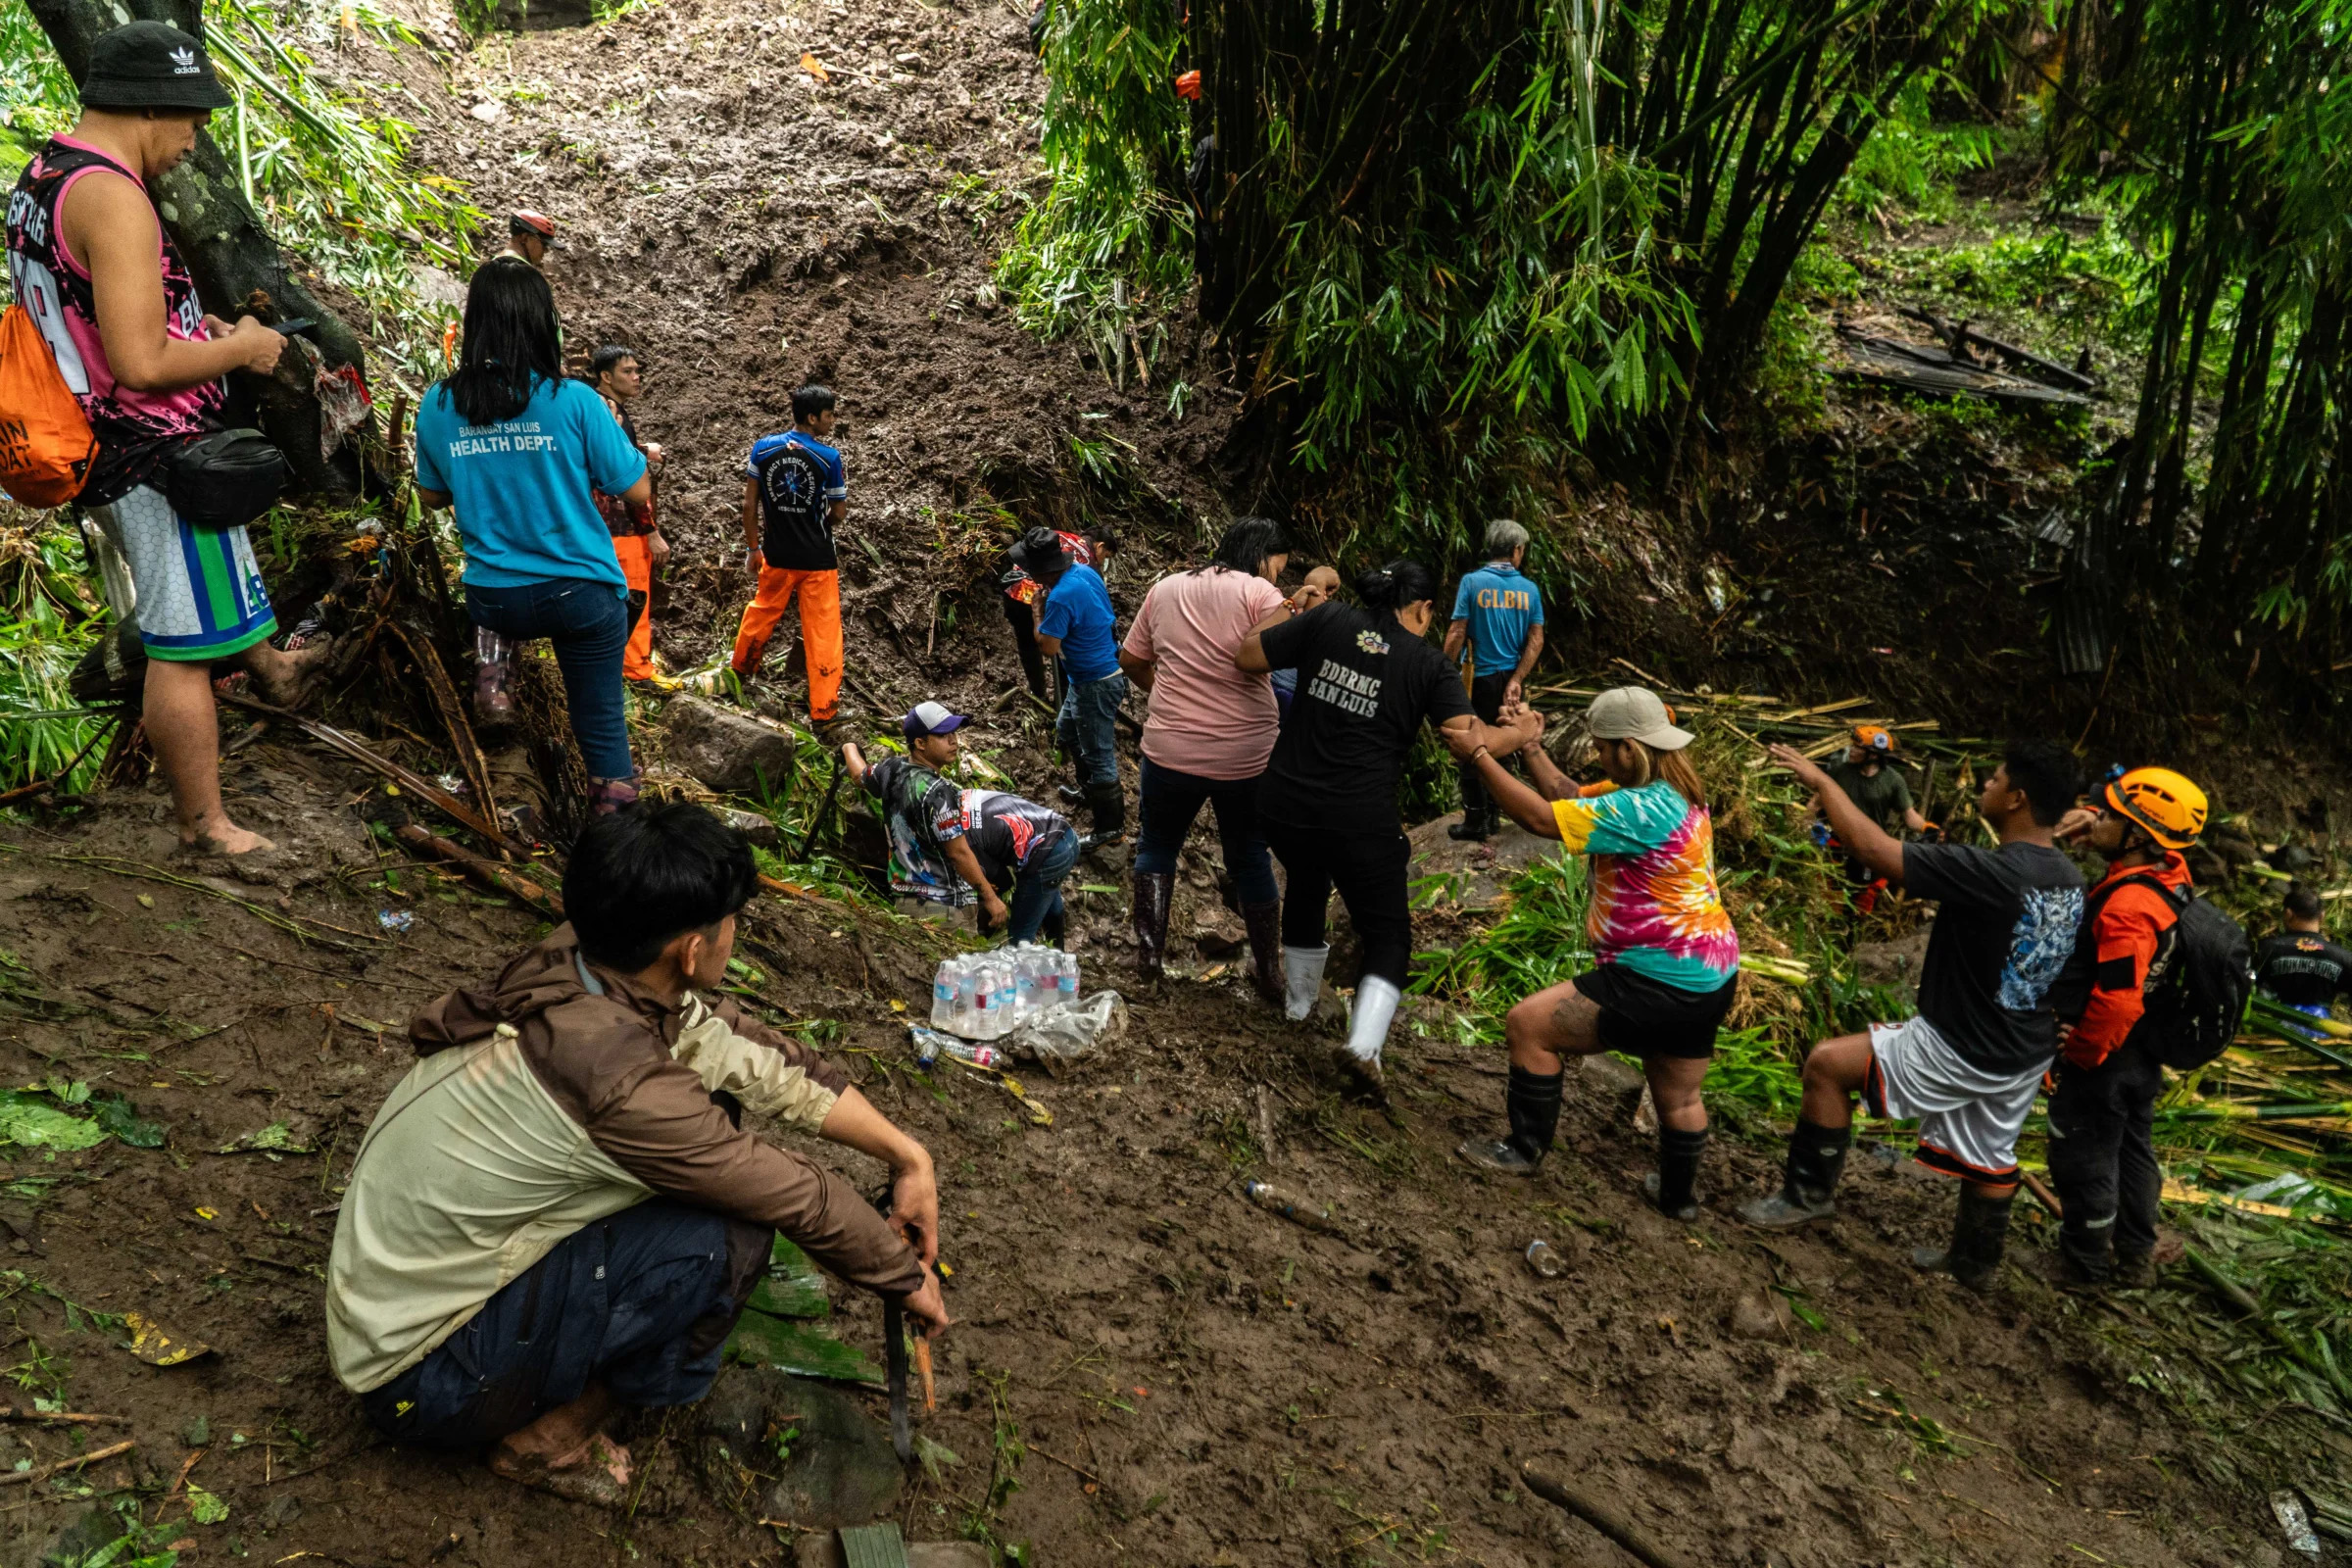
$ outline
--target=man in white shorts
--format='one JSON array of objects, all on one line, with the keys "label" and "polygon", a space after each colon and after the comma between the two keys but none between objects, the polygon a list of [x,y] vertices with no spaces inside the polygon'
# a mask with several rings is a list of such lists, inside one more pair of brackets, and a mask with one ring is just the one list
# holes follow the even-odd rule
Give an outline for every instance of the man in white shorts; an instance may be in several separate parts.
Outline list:
[{"label": "man in white shorts", "polygon": [[1984,1290],[1998,1268],[2018,1178],[2014,1146],[2058,1045],[2058,1015],[2051,993],[2074,950],[2084,905],[2084,878],[2054,843],[2054,829],[2081,793],[2081,772],[2073,755],[2053,742],[2013,742],[1980,793],[1978,808],[1999,847],[1898,842],[1855,805],[1824,770],[1786,745],[1772,748],[1774,760],[1819,795],[1834,831],[1872,873],[1939,905],[1921,977],[1918,1017],[1819,1043],[1805,1060],[1802,1103],[1781,1191],[1740,1205],[1740,1218],[1761,1228],[1792,1228],[1835,1213],[1834,1191],[1848,1147],[1854,1095],[1861,1094],[1874,1116],[1919,1122],[1918,1161],[1963,1183],[1951,1246],[1913,1254],[1918,1267],[1946,1270],[1970,1289]]},{"label": "man in white shorts", "polygon": [[268,840],[231,822],[220,802],[212,680],[216,662],[248,668],[266,700],[297,702],[331,645],[289,656],[269,644],[276,621],[244,527],[199,528],[178,515],[164,492],[172,453],[222,424],[227,370],[270,371],[285,339],[249,316],[231,323],[203,312],[190,271],[161,224],[149,186],[189,153],[212,111],[231,105],[198,40],[160,22],[135,22],[94,39],[81,89],[83,112],[71,131],[54,136],[27,165],[10,201],[6,244],[12,284],[39,326],[95,436],[98,450],[76,503],[128,564],[147,664],[143,701],[144,731],[172,791],[182,846],[210,854],[240,855],[270,848]]}]

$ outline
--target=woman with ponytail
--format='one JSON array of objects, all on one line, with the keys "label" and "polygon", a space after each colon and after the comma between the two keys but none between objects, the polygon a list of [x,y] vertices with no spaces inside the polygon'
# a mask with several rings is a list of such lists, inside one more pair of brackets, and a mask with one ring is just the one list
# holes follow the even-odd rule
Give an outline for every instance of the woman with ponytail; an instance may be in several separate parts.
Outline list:
[{"label": "woman with ponytail", "polygon": [[1402,768],[1425,719],[1471,748],[1484,739],[1459,677],[1425,636],[1433,617],[1437,580],[1420,563],[1398,561],[1361,574],[1354,583],[1361,610],[1334,600],[1299,615],[1280,609],[1245,637],[1235,661],[1245,672],[1296,666],[1300,676],[1293,706],[1260,783],[1257,811],[1266,839],[1288,874],[1282,920],[1287,1016],[1302,1021],[1314,1007],[1329,954],[1324,928],[1329,896],[1338,890],[1362,946],[1362,959],[1348,1042],[1337,1059],[1364,1088],[1381,1091],[1381,1051],[1406,980],[1411,944],[1407,876],[1408,851],[1397,798]]},{"label": "woman with ponytail", "polygon": [[[1587,718],[1606,784],[1588,793],[1570,781],[1542,750],[1542,716],[1523,710],[1512,730],[1491,729],[1493,746],[1448,738],[1458,757],[1475,765],[1497,807],[1533,835],[1555,840],[1592,861],[1588,933],[1595,968],[1524,999],[1507,1014],[1509,1136],[1497,1142],[1470,1141],[1457,1152],[1470,1163],[1494,1172],[1533,1176],[1550,1147],[1560,1110],[1565,1056],[1615,1051],[1642,1057],[1659,1123],[1659,1170],[1644,1181],[1645,1194],[1662,1212],[1687,1221],[1698,1216],[1693,1182],[1708,1134],[1700,1088],[1720,1024],[1735,999],[1740,949],[1717,884],[1705,789],[1685,752],[1691,740],[1653,692],[1629,686],[1601,692]],[[1494,752],[1515,744],[1537,789],[1506,773]]]},{"label": "woman with ponytail", "polygon": [[647,463],[592,388],[562,373],[561,327],[549,283],[535,268],[511,256],[482,266],[469,283],[459,368],[422,397],[416,417],[415,483],[426,509],[454,506],[464,548],[466,607],[477,637],[475,707],[485,724],[509,720],[514,708],[508,686],[514,644],[537,636],[551,639],[564,685],[571,728],[592,781],[592,810],[608,813],[637,795],[624,713],[622,658],[630,627],[627,582],[593,496],[598,491],[639,508],[652,497]]}]

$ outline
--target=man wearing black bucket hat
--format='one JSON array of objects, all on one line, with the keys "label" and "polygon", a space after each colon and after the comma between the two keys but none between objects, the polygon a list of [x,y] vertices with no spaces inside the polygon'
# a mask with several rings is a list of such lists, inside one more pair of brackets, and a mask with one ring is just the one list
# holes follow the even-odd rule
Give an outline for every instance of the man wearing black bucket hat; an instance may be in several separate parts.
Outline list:
[{"label": "man wearing black bucket hat", "polygon": [[233,856],[268,848],[269,841],[231,821],[220,803],[212,664],[230,662],[250,670],[266,699],[284,705],[300,701],[330,644],[283,655],[267,641],[276,623],[244,527],[196,526],[168,500],[166,473],[191,442],[221,427],[227,370],[272,371],[285,339],[249,316],[231,323],[202,312],[193,278],[158,219],[149,184],[186,158],[212,111],[231,104],[198,39],[162,23],[137,21],[95,39],[81,90],[83,113],[71,131],[52,138],[24,169],[10,203],[6,241],[12,284],[40,328],[91,428],[98,450],[77,502],[108,543],[126,557],[145,654],[144,729],[171,786],[185,848]]}]

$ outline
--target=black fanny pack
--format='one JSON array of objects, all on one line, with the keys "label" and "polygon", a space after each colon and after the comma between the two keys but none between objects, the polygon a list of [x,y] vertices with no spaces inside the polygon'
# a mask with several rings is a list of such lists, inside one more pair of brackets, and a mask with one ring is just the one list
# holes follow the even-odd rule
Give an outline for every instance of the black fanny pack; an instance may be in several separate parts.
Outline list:
[{"label": "black fanny pack", "polygon": [[166,460],[161,474],[164,492],[176,514],[194,527],[220,530],[241,526],[268,512],[282,495],[290,472],[283,453],[257,429],[241,428],[212,432],[175,448]]}]

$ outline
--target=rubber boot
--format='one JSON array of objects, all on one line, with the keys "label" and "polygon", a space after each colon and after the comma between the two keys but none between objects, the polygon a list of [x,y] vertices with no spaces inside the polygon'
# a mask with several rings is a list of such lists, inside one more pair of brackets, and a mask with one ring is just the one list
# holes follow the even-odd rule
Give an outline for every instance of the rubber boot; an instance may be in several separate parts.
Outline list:
[{"label": "rubber boot", "polygon": [[514,643],[486,627],[477,625],[474,629],[477,666],[473,701],[477,721],[484,727],[501,727],[514,721],[515,706],[511,690]]},{"label": "rubber boot", "polygon": [[1063,948],[1066,931],[1066,910],[1056,907],[1043,917],[1040,927],[1040,937],[1044,945],[1058,949]]},{"label": "rubber boot", "polygon": [[1303,1021],[1309,1017],[1320,996],[1321,985],[1330,951],[1327,945],[1311,949],[1284,948],[1283,955],[1285,981],[1285,1014],[1291,1021]]},{"label": "rubber boot", "polygon": [[1339,1065],[1361,1088],[1377,1096],[1384,1093],[1381,1053],[1402,995],[1397,984],[1381,976],[1366,975],[1357,982],[1348,1041],[1335,1055]]},{"label": "rubber boot", "polygon": [[1279,1005],[1286,1001],[1283,955],[1280,931],[1280,901],[1269,901],[1261,904],[1242,904],[1241,910],[1247,929],[1255,988],[1262,999]]},{"label": "rubber boot", "polygon": [[1974,1184],[1961,1185],[1951,1243],[1943,1250],[1921,1249],[1914,1251],[1913,1264],[1921,1270],[1947,1272],[1965,1288],[1981,1293],[1992,1284],[2002,1257],[2014,1193],[1998,1197],[1988,1196]]},{"label": "rubber boot", "polygon": [[1056,796],[1063,806],[1074,808],[1085,805],[1089,799],[1087,791],[1080,787],[1067,784],[1060,784],[1055,787]]},{"label": "rubber boot", "polygon": [[2143,1289],[2151,1287],[2156,1283],[2157,1273],[2152,1253],[2148,1251],[2129,1250],[2119,1247],[2114,1250],[2111,1282],[2118,1287],[2128,1289]]},{"label": "rubber boot", "polygon": [[1115,780],[1104,784],[1088,784],[1086,791],[1094,830],[1081,840],[1081,854],[1123,843],[1125,832],[1125,805],[1122,787]]},{"label": "rubber boot", "polygon": [[1494,824],[1489,810],[1485,808],[1465,807],[1461,821],[1448,826],[1446,830],[1448,838],[1458,842],[1485,842],[1493,832]]},{"label": "rubber boot", "polygon": [[1538,1074],[1513,1064],[1509,1070],[1506,1104],[1510,1135],[1501,1141],[1467,1141],[1456,1149],[1457,1155],[1475,1167],[1494,1173],[1532,1177],[1537,1173],[1552,1144],[1560,1112],[1565,1073]]},{"label": "rubber boot", "polygon": [[1834,1191],[1844,1164],[1851,1127],[1831,1129],[1800,1119],[1791,1137],[1785,1185],[1780,1192],[1741,1204],[1736,1212],[1744,1222],[1765,1229],[1789,1229],[1835,1214]]},{"label": "rubber boot", "polygon": [[2096,1288],[2107,1284],[2116,1270],[2113,1239],[2116,1217],[2113,1212],[2101,1217],[2088,1217],[2074,1195],[2066,1195],[2066,1217],[2061,1228],[2059,1250],[2064,1284]]},{"label": "rubber boot", "polygon": [[1157,982],[1162,976],[1174,877],[1172,872],[1135,872],[1133,879],[1132,928],[1136,946],[1136,967],[1139,978],[1147,983]]},{"label": "rubber boot", "polygon": [[1659,1169],[1646,1177],[1643,1184],[1644,1197],[1662,1213],[1687,1223],[1697,1220],[1700,1210],[1694,1190],[1695,1176],[1708,1141],[1708,1129],[1686,1131],[1659,1126]]}]

